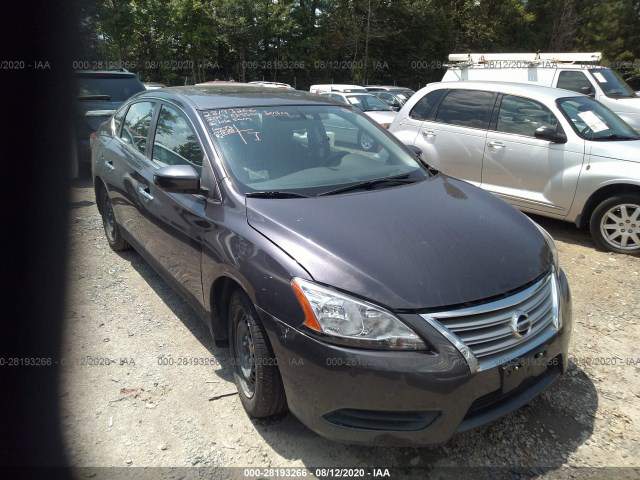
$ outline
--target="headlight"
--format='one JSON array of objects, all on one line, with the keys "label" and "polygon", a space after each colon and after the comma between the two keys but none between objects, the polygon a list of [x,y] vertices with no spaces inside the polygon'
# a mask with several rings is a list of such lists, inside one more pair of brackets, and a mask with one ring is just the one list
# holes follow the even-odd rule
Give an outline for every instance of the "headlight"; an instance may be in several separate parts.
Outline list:
[{"label": "headlight", "polygon": [[326,341],[366,348],[400,350],[424,350],[428,347],[416,334],[393,314],[380,307],[340,293],[336,291],[299,278],[294,278],[291,283],[293,289],[305,313],[304,325],[313,331],[326,335]]},{"label": "headlight", "polygon": [[557,248],[554,240],[550,234],[543,228],[538,224],[532,220],[531,220],[541,233],[545,239],[552,253],[553,259],[553,263],[557,272],[559,272],[559,268]]}]

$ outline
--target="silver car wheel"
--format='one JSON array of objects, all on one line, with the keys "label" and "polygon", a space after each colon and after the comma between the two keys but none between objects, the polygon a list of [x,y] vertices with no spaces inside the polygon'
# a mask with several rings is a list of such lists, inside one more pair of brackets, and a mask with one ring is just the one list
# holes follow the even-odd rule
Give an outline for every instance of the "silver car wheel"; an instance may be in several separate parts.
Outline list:
[{"label": "silver car wheel", "polygon": [[617,249],[628,251],[634,251],[640,249],[640,205],[626,203],[613,206],[602,217],[600,224],[600,230],[603,238],[608,244]]}]

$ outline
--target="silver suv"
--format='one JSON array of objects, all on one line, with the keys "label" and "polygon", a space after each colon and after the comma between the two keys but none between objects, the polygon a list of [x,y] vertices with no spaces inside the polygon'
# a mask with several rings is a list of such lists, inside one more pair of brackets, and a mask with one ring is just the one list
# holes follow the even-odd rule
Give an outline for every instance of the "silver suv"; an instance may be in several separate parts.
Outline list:
[{"label": "silver suv", "polygon": [[389,129],[404,143],[418,147],[424,160],[432,167],[492,192],[521,210],[575,223],[578,227],[589,226],[594,241],[599,248],[619,253],[640,254],[640,135],[607,107],[587,96],[555,88],[499,82],[432,83],[418,92],[403,106]]}]

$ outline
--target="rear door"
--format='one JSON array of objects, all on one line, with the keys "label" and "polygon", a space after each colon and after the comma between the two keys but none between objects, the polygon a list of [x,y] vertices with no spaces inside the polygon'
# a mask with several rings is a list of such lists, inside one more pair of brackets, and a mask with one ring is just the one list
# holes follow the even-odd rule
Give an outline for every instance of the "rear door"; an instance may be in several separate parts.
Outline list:
[{"label": "rear door", "polygon": [[200,175],[203,167],[204,151],[199,133],[186,113],[177,107],[166,103],[159,103],[158,110],[149,134],[148,153],[140,167],[136,195],[144,246],[152,260],[157,264],[176,281],[176,286],[199,304],[203,303],[201,275],[202,221],[206,200],[203,195],[168,193],[159,189],[153,182],[154,173],[162,167],[185,164],[193,167]]},{"label": "rear door", "polygon": [[487,130],[497,94],[487,91],[459,89],[450,89],[440,102],[435,115],[431,112],[428,117],[422,124],[414,144],[422,149],[424,157],[431,166],[448,174],[479,186],[482,178],[482,162]]},{"label": "rear door", "polygon": [[584,157],[584,142],[573,135],[568,135],[568,143],[561,144],[535,138],[534,131],[541,126],[548,126],[558,131],[563,131],[554,113],[543,104],[532,99],[510,95],[503,95],[499,101],[499,106],[492,120],[485,144],[481,187],[497,195],[521,209],[561,217],[567,214],[573,201]]},{"label": "rear door", "polygon": [[126,110],[119,111],[114,118],[115,126],[115,137],[102,152],[96,152],[97,156],[96,161],[100,169],[104,172],[103,177],[108,186],[115,214],[121,226],[133,239],[140,246],[144,246],[144,237],[139,217],[139,205],[140,201],[137,190],[141,177],[140,172],[146,159],[147,143],[151,124],[157,102],[146,100],[131,104],[123,117],[119,116]]},{"label": "rear door", "polygon": [[401,118],[398,122],[394,122],[389,130],[403,143],[407,145],[414,145],[422,150],[422,158],[432,166],[431,160],[435,157],[433,150],[433,145],[427,142],[427,137],[420,135],[424,123],[427,119],[435,117],[435,108],[439,103],[441,99],[449,90],[447,89],[437,89],[427,93],[421,98],[415,104],[407,115]]}]

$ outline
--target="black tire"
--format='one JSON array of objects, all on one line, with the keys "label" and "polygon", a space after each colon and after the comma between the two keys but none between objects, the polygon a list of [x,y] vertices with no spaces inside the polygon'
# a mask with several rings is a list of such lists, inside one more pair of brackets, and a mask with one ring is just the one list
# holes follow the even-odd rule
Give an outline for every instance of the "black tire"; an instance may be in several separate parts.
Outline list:
[{"label": "black tire", "polygon": [[102,217],[105,233],[109,246],[115,251],[121,251],[131,248],[127,241],[123,237],[116,219],[111,202],[111,201],[105,188],[102,188],[100,192],[100,212]]},{"label": "black tire", "polygon": [[272,416],[282,412],[286,409],[286,398],[277,362],[268,340],[267,334],[249,297],[242,290],[235,290],[231,296],[228,315],[230,339],[229,343],[231,360],[234,372],[234,378],[242,404],[249,416],[259,418]]},{"label": "black tire", "polygon": [[620,194],[606,199],[597,206],[590,219],[590,231],[596,246],[602,250],[625,254],[640,255],[640,195],[634,194]]},{"label": "black tire", "polygon": [[374,138],[361,130],[358,134],[358,138],[357,139],[358,145],[361,150],[369,152],[377,150],[377,142],[373,139]]}]

